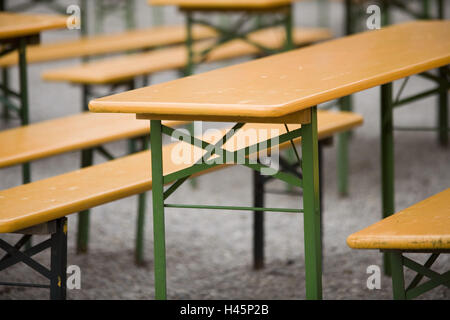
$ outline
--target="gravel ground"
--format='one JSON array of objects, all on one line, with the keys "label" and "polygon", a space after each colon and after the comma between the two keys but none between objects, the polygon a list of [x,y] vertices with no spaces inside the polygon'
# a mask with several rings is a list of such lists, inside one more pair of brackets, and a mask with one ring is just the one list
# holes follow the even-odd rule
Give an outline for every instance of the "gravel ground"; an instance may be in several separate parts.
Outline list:
[{"label": "gravel ground", "polygon": [[[303,219],[295,214],[272,213],[266,215],[266,268],[255,272],[251,267],[251,215],[244,212],[216,212],[170,209],[166,216],[168,295],[169,299],[305,299],[304,282]],[[336,145],[324,149],[324,258],[323,287],[325,299],[391,299],[390,279],[382,275],[381,290],[370,290],[366,288],[367,267],[371,265],[381,266],[381,254],[376,251],[359,251],[348,248],[345,241],[348,235],[380,219],[379,116],[379,88],[374,88],[355,95],[356,111],[365,116],[365,124],[356,130],[350,146],[350,197],[338,198],[336,188]],[[68,291],[68,299],[148,299],[153,297],[153,251],[151,214],[149,209],[146,230],[146,266],[134,267],[133,260],[136,196],[92,209],[90,252],[84,255],[75,255],[76,216],[69,216],[69,235],[68,264],[80,266],[82,273],[82,289]],[[450,186],[450,149],[437,146],[436,134],[427,132],[395,132],[396,182],[396,209],[401,210]],[[243,167],[234,167],[199,177],[197,189],[186,183],[173,197],[171,201],[180,203],[237,204],[250,205],[252,197],[251,172]],[[72,60],[31,66],[29,73],[31,110],[31,120],[34,122],[79,112],[81,94],[79,88],[64,84],[43,83],[38,76],[43,70],[79,63]],[[395,120],[398,125],[434,125],[436,115],[436,98],[429,98],[395,111]],[[76,169],[79,164],[79,152],[63,155],[33,163],[33,179],[37,180]],[[0,287],[0,299],[48,299],[47,290]],[[17,265],[0,273],[0,281],[44,281],[24,265]],[[296,21],[301,25],[315,25],[316,7],[307,1],[297,6]],[[298,207],[301,196],[268,194],[267,206]],[[8,188],[20,184],[20,167],[0,170],[0,188]],[[342,22],[342,8],[336,2],[332,7],[329,23],[337,35],[341,34]],[[450,289],[439,288],[420,297],[424,299],[450,299]],[[430,83],[420,79],[411,79],[405,94],[428,88]],[[139,3],[138,26],[149,25],[149,10],[143,3]],[[166,9],[165,14],[168,21],[174,23],[183,21],[175,9]],[[47,32],[43,37],[43,41],[60,39],[68,36],[67,32]],[[177,74],[168,71],[151,78],[154,83],[173,79]],[[448,256],[441,256],[436,265],[435,271],[444,271],[449,261]],[[118,142],[108,146],[115,152],[119,153],[126,151],[126,143]],[[278,182],[271,182],[270,189],[284,190],[285,186]],[[1,129],[17,126],[17,121],[2,122]],[[37,257],[43,264],[47,263],[48,254],[42,253]],[[108,31],[122,27],[111,22],[107,27]],[[17,235],[1,235],[1,239],[14,240]],[[217,64],[199,69],[199,72],[222,65]],[[17,71],[13,69],[11,77],[15,84]],[[38,7],[32,11],[48,12]],[[398,22],[405,18],[396,14]],[[423,261],[423,256],[417,256],[418,260]]]}]

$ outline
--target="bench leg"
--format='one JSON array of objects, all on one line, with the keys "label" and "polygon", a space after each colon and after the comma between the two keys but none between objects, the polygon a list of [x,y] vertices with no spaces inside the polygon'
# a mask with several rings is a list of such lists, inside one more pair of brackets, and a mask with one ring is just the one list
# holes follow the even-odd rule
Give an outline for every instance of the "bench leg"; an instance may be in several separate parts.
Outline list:
[{"label": "bench leg", "polygon": [[[23,263],[43,277],[49,280],[49,283],[0,282],[0,285],[9,286],[50,289],[50,299],[55,300],[64,300],[66,296],[67,248],[67,219],[64,217],[42,224],[33,226],[16,232],[23,235],[19,241],[13,245],[9,244],[0,238],[0,248],[7,252],[0,260],[0,271],[6,269],[19,263]],[[34,259],[32,257],[50,248],[50,269]],[[50,237],[37,244],[32,247],[23,249],[22,248],[34,234],[44,235],[50,235]]]},{"label": "bench leg", "polygon": [[[20,113],[21,125],[27,125],[29,122],[28,99],[28,80],[27,73],[26,50],[26,39],[22,38],[19,43],[19,47],[18,51],[19,55],[19,75],[20,97]],[[22,165],[22,169],[23,183],[27,183],[31,181],[30,163],[26,163]]]},{"label": "bench leg", "polygon": [[[380,134],[381,138],[381,183],[382,205],[382,217],[384,218],[390,216],[395,212],[394,203],[394,146],[393,123],[392,87],[392,82],[381,86],[381,130]],[[390,255],[384,254],[384,269],[386,276],[391,274],[389,256]]]},{"label": "bench leg", "polygon": [[317,106],[311,109],[311,123],[302,125],[302,162],[303,184],[304,229],[305,262],[306,284],[306,299],[322,299],[322,277],[321,236],[319,180],[318,138],[317,129]]},{"label": "bench leg", "polygon": [[55,300],[66,300],[67,262],[67,218],[62,218],[57,220],[56,221],[56,231],[51,237],[51,269],[50,292],[50,299]]},{"label": "bench leg", "polygon": [[[254,211],[253,216],[253,269],[258,270],[264,268],[264,211]],[[264,207],[264,178],[259,171],[253,170],[253,201],[254,207]]]},{"label": "bench leg", "polygon": [[[84,210],[78,214],[78,221],[77,244],[77,253],[85,253],[88,251],[89,231],[89,210]],[[93,161],[93,149],[81,150],[81,168],[87,167],[92,165]]]},{"label": "bench leg", "polygon": [[403,257],[401,252],[394,252],[390,253],[384,253],[390,256],[392,276],[393,296],[395,300],[406,300],[406,295],[404,278],[403,261]]},{"label": "bench leg", "polygon": [[163,185],[162,142],[162,128],[160,120],[151,120],[150,138],[151,148],[152,182],[153,219],[154,239],[154,262],[155,284],[155,298],[158,300],[162,300],[166,299],[166,264],[165,241],[165,225]]},{"label": "bench leg", "polygon": [[[448,90],[447,86],[441,85],[439,92],[439,104],[438,113],[439,143],[442,146],[448,146],[448,132],[449,128],[448,117]],[[439,75],[442,79],[446,79],[447,76],[446,67],[442,67],[444,68],[439,68]]]},{"label": "bench leg", "polygon": [[[19,76],[20,98],[20,113],[21,125],[28,125],[29,121],[29,112],[28,89],[28,76],[27,71],[26,48],[26,38],[21,38],[19,42],[18,54],[19,58]],[[22,173],[22,180],[23,184],[29,183],[31,180],[31,168],[30,163],[25,163],[21,165]],[[30,248],[32,244],[31,237],[28,243],[27,242],[26,248]]]}]

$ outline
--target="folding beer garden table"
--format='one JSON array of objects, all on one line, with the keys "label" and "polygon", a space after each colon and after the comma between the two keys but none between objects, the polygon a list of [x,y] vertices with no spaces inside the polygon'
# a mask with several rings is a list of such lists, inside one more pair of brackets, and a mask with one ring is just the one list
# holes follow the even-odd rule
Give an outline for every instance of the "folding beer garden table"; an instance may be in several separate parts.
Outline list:
[{"label": "folding beer garden table", "polygon": [[[283,26],[286,34],[284,50],[288,50],[293,48],[293,38],[292,31],[293,27],[292,10],[292,3],[298,0],[148,0],[150,5],[175,5],[186,15],[186,44],[188,51],[188,59],[185,71],[185,75],[189,75],[193,73],[195,57],[200,61],[206,57],[209,52],[218,46],[226,42],[236,39],[241,39],[252,45],[254,45],[264,53],[268,54],[275,53],[274,49],[268,48],[248,38],[247,35],[255,31],[265,28],[277,26]],[[209,48],[203,49],[199,52],[194,52],[193,45],[192,30],[194,24],[204,25],[213,28],[218,34],[217,41]],[[226,20],[228,25],[226,26],[217,24],[202,17],[195,17],[194,14],[213,13],[241,14],[236,23],[232,24],[230,20]],[[254,15],[259,18],[255,20],[249,18]]]},{"label": "folding beer garden table", "polygon": [[[29,107],[28,94],[27,71],[26,46],[29,44],[34,44],[39,42],[39,35],[41,31],[52,29],[65,28],[67,17],[60,15],[24,14],[20,14],[5,12],[0,12],[0,57],[10,52],[17,50],[19,58],[19,91],[15,92],[9,88],[7,78],[3,77],[0,87],[4,95],[0,95],[0,102],[8,108],[16,111],[19,116],[22,125],[28,124],[29,120]],[[24,181],[29,182],[30,177],[28,164],[24,164]],[[11,102],[10,97],[18,98],[20,102],[20,107]]]},{"label": "folding beer garden table", "polygon": [[[303,190],[303,209],[290,209],[294,213],[303,212],[304,222],[305,268],[306,278],[306,298],[319,300],[322,296],[322,287],[319,192],[317,117],[316,105],[376,86],[382,85],[381,121],[382,191],[390,200],[383,199],[383,210],[386,215],[393,214],[393,207],[386,207],[385,201],[393,201],[393,150],[391,86],[393,81],[436,68],[445,66],[450,63],[450,39],[448,35],[450,21],[433,21],[429,22],[413,22],[392,26],[347,37],[192,76],[97,99],[90,102],[90,110],[94,112],[135,113],[139,119],[148,119],[152,122],[150,132],[154,233],[155,293],[158,300],[166,297],[164,208],[169,207],[175,208],[256,210],[248,207],[211,206],[187,204],[179,205],[165,204],[165,199],[190,176],[204,170],[213,169],[217,164],[194,160],[189,168],[174,172],[169,168],[164,168],[162,141],[162,134],[172,135],[175,130],[160,124],[162,120],[175,120],[229,122],[236,122],[235,131],[243,128],[245,123],[272,123],[295,124],[302,126],[279,135],[278,144],[287,143],[293,139],[302,137],[302,177],[284,176],[279,172],[274,173],[273,177],[301,186]],[[179,139],[205,149],[212,146],[208,142],[176,132]],[[240,151],[248,155],[252,145],[242,149],[227,150],[223,153],[233,156]],[[234,132],[228,131],[213,147],[222,147]],[[252,164],[247,161],[240,164],[259,171],[265,167],[262,163]],[[288,211],[284,208],[259,208],[265,211]],[[172,184],[166,191],[162,190],[165,184]],[[273,138],[269,146],[275,147]],[[263,146],[260,141],[256,146]]]}]

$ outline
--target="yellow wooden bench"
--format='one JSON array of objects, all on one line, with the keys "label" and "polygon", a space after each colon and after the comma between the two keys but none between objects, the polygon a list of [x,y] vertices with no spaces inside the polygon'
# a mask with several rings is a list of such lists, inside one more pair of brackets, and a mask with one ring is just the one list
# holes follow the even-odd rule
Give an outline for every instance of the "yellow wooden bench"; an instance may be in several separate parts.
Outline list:
[{"label": "yellow wooden bench", "polygon": [[[54,119],[12,129],[0,131],[0,168],[12,166],[45,158],[68,152],[99,147],[105,144],[123,139],[130,139],[148,135],[149,131],[149,124],[144,121],[137,121],[133,115],[113,115],[95,114],[86,112],[80,114]],[[174,121],[165,123],[170,126],[178,126],[184,123],[180,121]]]},{"label": "yellow wooden bench", "polygon": [[[80,65],[45,71],[42,75],[43,79],[49,81],[61,81],[82,84],[108,84],[128,81],[137,77],[167,70],[180,69],[186,65],[187,61],[187,48],[183,45],[149,52],[130,55],[91,62]],[[222,45],[211,51],[207,56],[205,62],[211,62],[229,59],[261,53],[258,48],[242,40],[233,40]],[[271,49],[277,49],[283,46],[284,40],[284,30],[281,28],[269,28],[252,33],[249,37],[252,41]],[[295,28],[293,34],[293,38],[295,46],[301,46],[331,38],[331,34],[327,29],[315,28]],[[195,44],[195,50],[198,51],[210,47],[211,41],[206,40]]]},{"label": "yellow wooden bench", "polygon": [[[174,26],[161,26],[144,29],[140,29],[117,33],[106,34],[83,37],[78,39],[51,43],[45,43],[28,47],[26,53],[27,63],[35,63],[66,59],[109,54],[145,49],[176,44],[185,41],[186,35],[185,27],[182,25]],[[215,36],[215,32],[209,28],[202,26],[195,26],[193,37],[195,40],[210,38]],[[0,58],[0,67],[9,67],[18,63],[18,55],[15,51]]]},{"label": "yellow wooden bench", "polygon": [[[65,291],[65,272],[67,240],[67,228],[65,216],[109,202],[148,191],[152,186],[152,178],[148,168],[150,164],[150,151],[144,151],[135,154],[61,175],[0,191],[0,233],[8,233],[15,232],[25,234],[17,244],[11,245],[0,239],[0,248],[6,250],[10,256],[0,262],[0,271],[20,260],[48,278],[59,277]],[[318,114],[318,131],[320,139],[324,139],[338,132],[350,129],[362,123],[362,117],[352,113],[338,113],[323,111]],[[183,143],[196,156],[194,149],[190,144],[183,142],[177,142],[164,146],[164,172],[168,174],[190,166],[192,163],[175,163],[171,156],[175,149]],[[237,139],[248,130],[259,129],[268,129],[269,135],[265,137],[257,137],[264,140],[278,134],[271,130],[277,129],[286,133],[284,125],[260,124],[248,124],[233,137]],[[35,261],[31,259],[33,255],[49,247],[53,250],[52,259],[56,261],[49,270],[36,265]],[[50,230],[52,234],[51,239],[38,244],[22,253],[18,251],[32,234]],[[203,137],[204,140],[213,143],[220,137],[216,135]],[[223,146],[233,151],[238,145],[227,145]],[[29,155],[20,157],[24,162],[31,159]],[[289,130],[293,130],[299,126],[289,124]],[[135,131],[143,130],[148,133],[150,129],[146,127]],[[137,121],[135,126],[140,127],[139,122],[144,123],[148,121]],[[215,168],[219,169],[228,165],[224,164]],[[64,150],[59,144],[58,150]],[[54,270],[53,265],[60,266]],[[124,126],[128,126],[124,118]],[[41,154],[49,154],[48,150]],[[61,129],[55,129],[58,134]],[[11,163],[11,159],[4,163]],[[280,147],[286,147],[287,143]],[[51,132],[46,133],[51,136]]]},{"label": "yellow wooden bench", "polygon": [[[450,288],[450,270],[441,275],[430,269],[432,265],[441,253],[450,253],[450,187],[444,191],[422,201],[349,236],[346,242],[350,247],[356,249],[377,249],[391,253],[392,276],[394,299],[412,299],[440,285],[444,285]],[[432,253],[430,257],[423,266],[402,254],[406,252]],[[418,274],[405,289],[404,266],[416,272]],[[430,278],[427,282],[420,284],[423,277]]]}]

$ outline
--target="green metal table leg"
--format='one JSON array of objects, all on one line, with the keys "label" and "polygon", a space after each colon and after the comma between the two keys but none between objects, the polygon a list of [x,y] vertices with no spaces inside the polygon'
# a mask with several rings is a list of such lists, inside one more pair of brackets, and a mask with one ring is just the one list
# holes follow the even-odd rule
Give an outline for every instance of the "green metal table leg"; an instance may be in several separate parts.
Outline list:
[{"label": "green metal table leg", "polygon": [[[395,212],[394,203],[394,147],[393,124],[393,115],[392,92],[392,82],[381,86],[381,147],[381,174],[382,212],[383,219],[384,218],[391,215]],[[386,275],[391,275],[389,256],[390,255],[384,254],[384,270]]]},{"label": "green metal table leg", "polygon": [[187,12],[186,15],[186,37],[187,59],[187,63],[185,69],[185,76],[188,76],[193,74],[194,62],[193,41],[193,13],[191,12]]},{"label": "green metal table leg", "polygon": [[[138,214],[136,228],[136,233],[135,256],[135,261],[137,265],[143,265],[145,262],[144,246],[145,236],[145,226],[146,204],[146,193],[143,193],[138,196]],[[143,141],[143,149],[146,150],[149,148],[148,138],[144,136]]]},{"label": "green metal table leg", "polygon": [[392,273],[393,298],[396,300],[406,300],[406,294],[404,278],[403,261],[403,257],[401,252],[393,252],[391,253],[384,253],[390,256]]},{"label": "green metal table leg", "polygon": [[[448,119],[448,90],[446,86],[441,85],[439,92],[439,101],[438,99],[439,105],[438,114],[439,142],[441,146],[447,146],[449,138],[448,137],[448,130],[449,126]],[[443,68],[439,68],[439,75],[442,79],[446,79],[446,71],[444,66]]]},{"label": "green metal table leg", "polygon": [[[8,99],[8,90],[7,92],[6,88],[9,88],[9,71],[7,67],[3,67],[5,68],[2,68],[2,83],[5,87],[5,90],[3,92],[3,97],[6,99]],[[9,112],[8,107],[5,103],[3,106],[3,118],[5,119],[9,119]]]},{"label": "green metal table leg", "polygon": [[381,21],[382,27],[387,26],[389,25],[391,20],[390,17],[390,6],[389,1],[381,1]]},{"label": "green metal table leg", "polygon": [[[27,71],[26,50],[26,38],[21,38],[19,41],[19,49],[18,47],[19,55],[19,65],[20,99],[21,103],[20,116],[22,125],[27,125],[29,122],[29,112],[28,89]],[[29,162],[22,165],[23,183],[27,183],[30,182],[31,175]]]},{"label": "green metal table leg", "polygon": [[445,1],[443,0],[438,0],[438,19],[442,19],[441,20],[445,19]]},{"label": "green metal table leg", "polygon": [[431,18],[430,11],[430,4],[428,0],[422,0],[422,9],[423,19],[429,19]]},{"label": "green metal table leg", "polygon": [[293,37],[293,22],[292,15],[293,17],[292,5],[289,5],[286,13],[285,20],[285,29],[286,37],[285,42],[286,40],[285,47],[285,52],[294,48]]},{"label": "green metal table leg", "polygon": [[311,124],[302,124],[302,161],[303,183],[304,226],[305,262],[306,284],[306,299],[322,299],[322,271],[320,214],[319,201],[320,203],[319,186],[319,172],[318,149],[317,118],[317,106],[311,109]]},{"label": "green metal table leg", "polygon": [[[78,214],[78,221],[77,244],[77,253],[85,253],[88,251],[89,233],[89,210],[84,210]],[[92,165],[93,161],[93,149],[81,150],[81,167],[87,167]]]},{"label": "green metal table leg", "polygon": [[158,300],[162,300],[166,299],[166,264],[165,241],[165,224],[163,187],[162,142],[162,128],[160,120],[151,120],[150,138],[151,148],[152,183],[153,218],[154,240],[154,262],[155,284],[155,298]]},{"label": "green metal table leg", "polygon": [[[347,196],[348,194],[348,147],[350,135],[350,131],[346,131],[338,135],[338,143],[337,150],[338,154],[337,159],[337,166],[338,170],[337,174],[338,188],[338,192],[340,196]],[[340,111],[351,111],[351,96],[347,96],[340,99]]]},{"label": "green metal table leg", "polygon": [[[253,216],[253,269],[258,270],[264,268],[264,211],[254,211]],[[253,203],[254,207],[264,208],[264,178],[259,171],[253,170]]]}]

